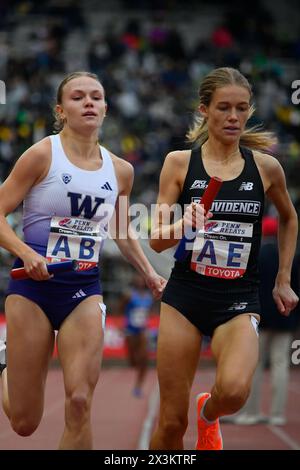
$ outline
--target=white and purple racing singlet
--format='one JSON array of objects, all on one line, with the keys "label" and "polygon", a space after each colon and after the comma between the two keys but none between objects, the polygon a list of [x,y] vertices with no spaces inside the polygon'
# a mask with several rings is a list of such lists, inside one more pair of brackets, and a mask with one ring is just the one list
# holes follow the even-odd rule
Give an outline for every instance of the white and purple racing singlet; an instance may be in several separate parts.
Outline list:
[{"label": "white and purple racing singlet", "polygon": [[65,155],[59,134],[50,136],[52,149],[52,160],[48,174],[40,183],[32,188],[24,201],[23,216],[24,241],[30,245],[37,245],[46,247],[46,255],[50,262],[71,259],[79,261],[82,269],[88,269],[97,265],[102,244],[107,232],[108,223],[113,213],[118,193],[118,186],[113,164],[110,154],[104,147],[99,146],[99,153],[102,157],[102,165],[100,169],[91,171],[82,169],[74,165]]}]

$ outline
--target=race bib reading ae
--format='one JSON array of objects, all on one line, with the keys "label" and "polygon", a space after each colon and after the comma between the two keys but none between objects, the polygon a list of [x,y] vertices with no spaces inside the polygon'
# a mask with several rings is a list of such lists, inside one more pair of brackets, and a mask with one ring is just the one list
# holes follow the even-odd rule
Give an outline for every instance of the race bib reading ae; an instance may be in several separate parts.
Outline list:
[{"label": "race bib reading ae", "polygon": [[253,224],[219,220],[215,221],[211,220],[205,226],[203,230],[200,230],[194,242],[191,263],[191,269],[203,275],[220,278],[229,279],[234,279],[243,276],[247,268],[251,247],[251,243],[253,231]]}]

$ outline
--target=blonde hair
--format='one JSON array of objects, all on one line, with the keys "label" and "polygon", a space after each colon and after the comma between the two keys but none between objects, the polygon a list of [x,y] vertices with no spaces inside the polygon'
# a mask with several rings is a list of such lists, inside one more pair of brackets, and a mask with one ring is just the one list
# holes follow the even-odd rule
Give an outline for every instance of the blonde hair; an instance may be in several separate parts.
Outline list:
[{"label": "blonde hair", "polygon": [[93,73],[85,71],[77,71],[69,74],[64,78],[58,87],[56,99],[56,103],[53,109],[53,113],[54,115],[55,121],[53,125],[55,131],[59,132],[63,129],[64,125],[64,120],[61,116],[56,110],[56,106],[57,104],[61,105],[62,103],[63,91],[65,85],[73,79],[81,77],[88,77],[92,78],[102,85],[103,86],[97,75]]},{"label": "blonde hair", "polygon": [[[252,96],[252,91],[251,86],[247,79],[237,69],[226,67],[222,67],[213,70],[206,76],[201,84],[199,91],[200,103],[208,107],[210,105],[215,89],[230,85],[235,85],[243,87],[247,89],[250,95],[250,99]],[[271,132],[261,131],[259,126],[254,126],[248,129],[245,129],[240,138],[240,145],[253,149],[260,150],[268,150],[277,143],[277,137]],[[201,146],[208,138],[207,119],[199,115],[196,115],[192,126],[186,134],[187,141],[191,143],[196,143],[197,146]],[[252,103],[249,110],[248,121],[256,109],[255,108]]]}]

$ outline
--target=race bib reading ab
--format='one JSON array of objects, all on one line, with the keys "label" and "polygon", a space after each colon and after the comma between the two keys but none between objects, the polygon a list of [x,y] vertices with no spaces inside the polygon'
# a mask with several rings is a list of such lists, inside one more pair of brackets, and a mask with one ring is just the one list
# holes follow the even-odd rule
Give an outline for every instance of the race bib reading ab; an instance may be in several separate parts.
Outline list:
[{"label": "race bib reading ab", "polygon": [[47,259],[51,262],[65,261],[71,259],[78,261],[79,266],[79,270],[84,270],[92,268],[98,264],[100,250],[102,239],[100,232],[100,222],[96,222],[88,219],[71,217],[52,217],[46,255]]}]

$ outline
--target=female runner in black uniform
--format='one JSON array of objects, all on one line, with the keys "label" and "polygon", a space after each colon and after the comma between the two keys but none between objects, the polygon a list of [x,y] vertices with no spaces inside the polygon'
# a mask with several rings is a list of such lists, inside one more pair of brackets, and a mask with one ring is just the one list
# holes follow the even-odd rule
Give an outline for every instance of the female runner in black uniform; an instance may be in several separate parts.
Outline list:
[{"label": "female runner in black uniform", "polygon": [[[168,154],[161,172],[158,208],[180,204],[184,216],[174,223],[165,224],[157,217],[151,239],[151,247],[159,252],[175,245],[184,228],[194,226],[201,229],[186,262],[176,262],[162,299],[158,346],[158,371],[160,390],[160,412],[159,423],[151,442],[151,449],[183,449],[183,437],[187,427],[190,392],[199,358],[202,335],[212,336],[211,349],[217,365],[215,384],[210,392],[197,395],[198,435],[196,450],[218,450],[223,448],[218,418],[223,415],[235,413],[243,406],[249,394],[252,377],[258,360],[258,346],[257,325],[259,320],[258,281],[257,264],[261,233],[261,223],[265,194],[272,200],[278,210],[280,223],[279,236],[280,263],[273,294],[280,313],[287,316],[299,300],[290,286],[290,274],[297,236],[297,217],[286,187],[284,172],[277,159],[264,152],[275,143],[275,138],[268,132],[245,131],[246,122],[253,112],[250,83],[237,69],[220,68],[212,71],[203,81],[200,88],[199,116],[188,134],[189,141],[199,144],[193,151],[175,151]],[[203,227],[204,209],[199,202],[211,176],[217,176],[224,181]]]}]

